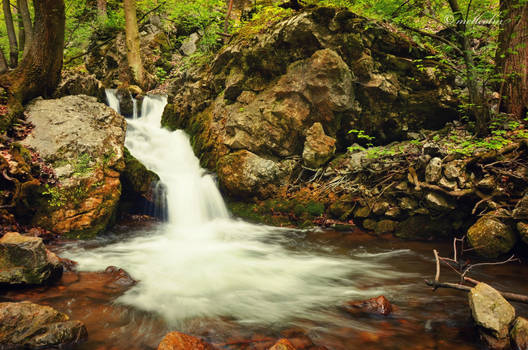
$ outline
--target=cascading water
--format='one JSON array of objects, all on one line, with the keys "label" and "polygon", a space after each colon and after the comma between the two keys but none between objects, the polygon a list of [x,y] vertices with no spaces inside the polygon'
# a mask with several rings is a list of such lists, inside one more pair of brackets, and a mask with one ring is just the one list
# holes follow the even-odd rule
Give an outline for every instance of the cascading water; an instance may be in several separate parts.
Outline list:
[{"label": "cascading water", "polygon": [[[117,300],[143,310],[159,313],[171,324],[179,324],[180,329],[184,329],[186,320],[198,317],[231,317],[240,322],[268,325],[296,318],[315,319],[318,308],[332,306],[348,300],[373,296],[385,292],[379,288],[366,289],[359,287],[371,279],[397,278],[404,274],[392,270],[387,262],[401,252],[344,259],[296,247],[295,241],[302,232],[250,224],[230,217],[213,177],[201,168],[193,152],[187,135],[182,131],[169,131],[160,127],[161,117],[167,98],[158,96],[145,96],[139,117],[128,121],[126,145],[133,155],[158,174],[166,189],[168,220],[145,232],[95,249],[73,248],[68,251],[69,257],[79,262],[79,269],[97,271],[113,265],[123,268],[140,282]],[[112,90],[107,90],[109,105],[117,111],[119,102]]]}]

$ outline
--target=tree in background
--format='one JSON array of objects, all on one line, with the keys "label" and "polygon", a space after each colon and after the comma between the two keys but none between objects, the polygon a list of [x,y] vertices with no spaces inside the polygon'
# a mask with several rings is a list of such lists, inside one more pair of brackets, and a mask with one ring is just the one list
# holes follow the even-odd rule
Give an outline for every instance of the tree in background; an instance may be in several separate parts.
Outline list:
[{"label": "tree in background", "polygon": [[105,0],[97,0],[97,11],[99,16],[102,17],[106,17],[107,15],[107,1]]},{"label": "tree in background", "polygon": [[0,86],[6,89],[8,93],[8,103],[9,113],[6,120],[0,120],[0,130],[8,126],[14,118],[20,115],[23,110],[22,104],[38,96],[50,96],[56,88],[60,80],[63,57],[65,21],[65,9],[64,0],[38,0],[34,2],[35,16],[31,43],[27,53],[16,69],[0,75]]},{"label": "tree in background", "polygon": [[22,45],[22,40],[20,40],[20,49],[23,49],[23,56],[25,56],[29,51],[32,42],[33,28],[30,11],[29,10],[27,0],[17,0],[18,14],[21,22],[19,28],[23,30],[18,37],[22,37],[23,32],[24,42]]},{"label": "tree in background", "polygon": [[124,0],[123,4],[124,8],[125,22],[125,32],[128,64],[136,81],[141,87],[145,87],[146,83],[146,77],[140,53],[140,40],[137,20],[135,0]]},{"label": "tree in background", "polygon": [[12,68],[16,67],[18,60],[18,43],[15,30],[11,9],[11,5],[9,0],[3,0],[3,9],[6,28],[9,41],[9,51],[10,55],[9,66]]},{"label": "tree in background", "polygon": [[501,97],[500,107],[500,111],[514,115],[522,118],[527,116],[528,108],[528,0],[502,0],[500,4],[501,20],[501,30],[499,34],[499,45],[496,56],[497,70],[503,80],[501,84],[499,93]]}]

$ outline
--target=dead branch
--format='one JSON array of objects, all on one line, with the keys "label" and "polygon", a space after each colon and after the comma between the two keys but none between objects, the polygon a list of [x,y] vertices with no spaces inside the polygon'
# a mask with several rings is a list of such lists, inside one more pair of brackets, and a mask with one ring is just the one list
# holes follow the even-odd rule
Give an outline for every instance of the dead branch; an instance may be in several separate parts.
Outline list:
[{"label": "dead branch", "polygon": [[[472,289],[472,287],[460,284],[452,283],[435,283],[434,281],[426,280],[425,283],[429,286],[433,287],[435,289],[440,288],[444,288],[460,290],[468,292]],[[505,299],[512,301],[528,304],[528,296],[514,293],[498,291]]]}]

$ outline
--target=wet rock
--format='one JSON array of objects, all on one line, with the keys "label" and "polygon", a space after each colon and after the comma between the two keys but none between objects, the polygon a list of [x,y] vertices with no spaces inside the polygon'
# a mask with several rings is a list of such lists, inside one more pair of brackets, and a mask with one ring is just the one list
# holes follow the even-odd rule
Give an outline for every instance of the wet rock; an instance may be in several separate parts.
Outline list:
[{"label": "wet rock", "polygon": [[432,209],[443,212],[451,211],[451,210],[455,209],[455,205],[453,204],[451,200],[444,195],[437,192],[430,192],[426,194],[425,199],[428,206]]},{"label": "wet rock", "polygon": [[509,344],[509,327],[515,316],[515,310],[497,290],[484,283],[479,283],[469,292],[469,303],[472,313],[473,318],[479,329],[482,338],[491,349],[505,349]]},{"label": "wet rock", "polygon": [[390,314],[394,310],[391,304],[386,297],[382,295],[378,297],[362,301],[352,301],[347,303],[346,310],[353,314],[357,314],[358,311],[363,313],[376,314],[386,316]]},{"label": "wet rock", "polygon": [[517,223],[517,229],[519,233],[521,240],[526,244],[528,244],[528,223],[520,221],[520,222]]},{"label": "wet rock", "polygon": [[135,285],[137,282],[124,270],[120,268],[114,266],[110,266],[105,269],[104,273],[110,276],[110,278],[106,284],[106,287],[112,289],[124,290],[130,287]]},{"label": "wet rock", "polygon": [[200,39],[200,35],[197,33],[192,33],[188,38],[184,40],[180,48],[180,50],[184,55],[189,56],[196,52],[197,48],[197,44]]},{"label": "wet rock", "polygon": [[0,240],[0,285],[41,284],[51,282],[61,277],[63,271],[63,267],[56,255],[45,248],[41,238],[33,237],[23,236],[15,232],[11,232],[4,235]]},{"label": "wet rock", "polygon": [[57,347],[76,344],[87,338],[87,332],[83,323],[79,321],[71,321],[68,316],[55,310],[48,306],[43,306],[27,302],[21,302],[19,303],[0,303],[0,348],[25,348],[36,349]]},{"label": "wet rock", "polygon": [[378,222],[377,222],[375,227],[374,230],[376,234],[380,234],[391,233],[395,231],[398,225],[399,224],[395,221],[391,220],[382,220]]},{"label": "wet rock", "polygon": [[435,183],[439,181],[442,175],[442,160],[437,157],[433,157],[426,166],[425,175],[426,182],[431,183]]},{"label": "wet rock", "polygon": [[130,154],[129,150],[125,147],[124,152],[125,167],[121,175],[121,179],[123,186],[123,195],[131,197],[140,196],[151,202],[154,200],[153,195],[155,186],[159,181],[159,176],[146,168],[143,164]]},{"label": "wet rock", "polygon": [[401,217],[402,215],[400,208],[396,207],[391,207],[386,211],[384,215],[387,217],[396,219]]},{"label": "wet rock", "polygon": [[292,343],[287,339],[284,338],[279,340],[268,350],[296,350],[296,349]]},{"label": "wet rock", "polygon": [[56,184],[49,184],[43,188],[35,206],[36,211],[32,221],[34,225],[43,227],[56,233],[67,234],[77,237],[93,236],[105,229],[109,223],[116,208],[121,192],[120,174],[124,168],[124,142],[126,127],[125,119],[107,106],[99,102],[93,97],[79,95],[53,100],[36,99],[29,104],[26,109],[28,120],[35,126],[33,130],[22,143],[35,150],[52,169],[58,178]]},{"label": "wet rock", "polygon": [[169,332],[163,339],[158,346],[158,350],[213,350],[215,349],[211,344],[207,343],[196,337],[185,334],[178,332]]},{"label": "wet rock", "polygon": [[522,197],[522,198],[516,205],[514,210],[513,211],[513,218],[517,220],[527,220],[528,218],[528,193]]},{"label": "wet rock", "polygon": [[334,138],[327,136],[324,132],[323,126],[319,123],[314,123],[307,131],[306,136],[306,140],[304,144],[304,149],[302,154],[303,160],[306,166],[313,169],[319,168],[330,160],[334,154],[336,141]]},{"label": "wet rock", "polygon": [[510,332],[511,343],[514,350],[524,350],[528,349],[528,320],[522,317],[517,317],[514,323]]},{"label": "wet rock", "polygon": [[478,219],[476,223],[469,228],[467,233],[468,239],[471,245],[479,255],[490,258],[495,258],[510,251],[514,246],[517,241],[517,237],[511,228],[506,224],[500,221],[498,218],[490,216],[485,216]]},{"label": "wet rock", "polygon": [[131,117],[133,114],[133,101],[130,93],[127,87],[121,87],[117,89],[116,95],[119,101],[119,108],[121,115],[125,116],[126,117]]}]

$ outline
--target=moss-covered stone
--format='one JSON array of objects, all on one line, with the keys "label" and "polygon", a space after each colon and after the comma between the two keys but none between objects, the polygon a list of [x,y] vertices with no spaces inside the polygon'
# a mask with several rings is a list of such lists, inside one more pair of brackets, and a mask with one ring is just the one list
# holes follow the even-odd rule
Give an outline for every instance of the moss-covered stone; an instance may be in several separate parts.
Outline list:
[{"label": "moss-covered stone", "polygon": [[121,178],[123,186],[123,192],[126,196],[128,193],[141,195],[148,200],[152,200],[152,190],[154,186],[159,180],[159,176],[152,171],[148,170],[145,166],[130,153],[129,151],[125,146],[124,151],[125,170],[121,174]]},{"label": "moss-covered stone", "polygon": [[518,238],[514,231],[509,226],[498,219],[490,216],[485,216],[477,220],[477,221],[474,225],[470,227],[467,233],[468,239],[471,245],[478,254],[490,258],[495,258],[512,250]]}]

